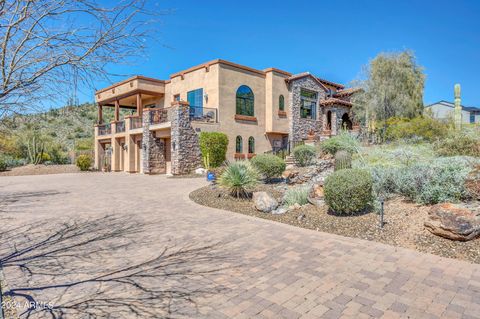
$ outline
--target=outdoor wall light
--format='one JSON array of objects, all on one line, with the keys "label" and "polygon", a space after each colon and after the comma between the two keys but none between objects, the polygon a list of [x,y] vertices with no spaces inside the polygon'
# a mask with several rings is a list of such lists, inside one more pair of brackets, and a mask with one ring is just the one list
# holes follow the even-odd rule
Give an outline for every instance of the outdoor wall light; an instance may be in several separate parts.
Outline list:
[{"label": "outdoor wall light", "polygon": [[380,205],[380,228],[383,228],[385,223],[384,222],[384,203],[385,199],[384,196],[379,196]]},{"label": "outdoor wall light", "polygon": [[205,92],[204,97],[205,101],[208,102],[208,94],[206,93]]}]

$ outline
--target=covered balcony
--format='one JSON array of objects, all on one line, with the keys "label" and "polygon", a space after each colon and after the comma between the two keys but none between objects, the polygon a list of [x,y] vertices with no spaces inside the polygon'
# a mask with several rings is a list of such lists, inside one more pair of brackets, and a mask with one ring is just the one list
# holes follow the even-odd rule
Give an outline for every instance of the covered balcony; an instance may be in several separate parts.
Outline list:
[{"label": "covered balcony", "polygon": [[[128,125],[126,121],[129,121],[130,129],[135,128],[141,128],[142,116],[144,108],[163,106],[163,102],[165,93],[165,81],[140,76],[136,76],[96,92],[95,96],[98,108],[98,136],[102,136],[120,133],[124,133],[127,129]],[[104,111],[106,107],[114,108],[114,114],[113,121],[109,123],[105,123],[104,118]]]}]

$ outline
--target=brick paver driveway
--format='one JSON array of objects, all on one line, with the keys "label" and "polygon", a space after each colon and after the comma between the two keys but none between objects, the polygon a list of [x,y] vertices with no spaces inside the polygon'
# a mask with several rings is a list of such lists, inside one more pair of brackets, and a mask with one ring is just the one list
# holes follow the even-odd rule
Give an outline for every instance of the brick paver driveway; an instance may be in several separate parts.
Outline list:
[{"label": "brick paver driveway", "polygon": [[[78,217],[128,214],[133,219],[137,218],[145,223],[148,243],[139,242],[136,251],[147,254],[160,251],[168,242],[204,244],[221,243],[219,253],[229,257],[210,260],[212,267],[221,271],[212,273],[212,281],[223,288],[216,294],[197,297],[198,312],[184,316],[199,318],[379,318],[480,318],[480,266],[376,243],[311,231],[219,210],[199,206],[188,199],[188,193],[206,183],[201,179],[168,179],[162,176],[149,176],[94,173],[0,178],[0,194],[4,200],[0,205],[0,217],[13,223],[41,220],[53,222],[64,219],[71,220]],[[10,286],[16,286],[20,276],[5,270]],[[127,256],[136,252],[121,252]]]}]

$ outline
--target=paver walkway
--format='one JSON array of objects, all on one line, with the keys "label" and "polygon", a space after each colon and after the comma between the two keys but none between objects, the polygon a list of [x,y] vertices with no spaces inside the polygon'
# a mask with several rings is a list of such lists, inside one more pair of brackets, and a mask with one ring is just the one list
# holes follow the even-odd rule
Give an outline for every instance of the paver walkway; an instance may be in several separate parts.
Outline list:
[{"label": "paver walkway", "polygon": [[226,287],[220,294],[199,299],[199,312],[189,317],[210,318],[446,318],[480,318],[480,265],[449,259],[376,243],[312,231],[223,211],[199,206],[188,199],[188,193],[206,183],[201,179],[168,179],[162,176],[150,176],[94,173],[40,176],[0,177],[0,196],[11,199],[15,194],[26,193],[37,194],[0,203],[0,217],[21,223],[38,219],[45,220],[109,214],[128,214],[146,221],[156,244],[143,247],[147,251],[158,251],[166,239],[194,243],[226,243],[224,250],[239,264],[215,278],[215,282]]}]

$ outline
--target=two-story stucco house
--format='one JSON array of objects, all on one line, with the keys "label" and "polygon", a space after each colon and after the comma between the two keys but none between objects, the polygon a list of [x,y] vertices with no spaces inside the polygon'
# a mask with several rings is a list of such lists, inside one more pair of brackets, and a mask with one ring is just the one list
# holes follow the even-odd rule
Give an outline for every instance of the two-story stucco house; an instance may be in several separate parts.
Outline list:
[{"label": "two-story stucco house", "polygon": [[[248,158],[260,153],[288,147],[289,143],[322,138],[337,134],[340,128],[352,129],[350,96],[357,90],[345,89],[343,85],[325,80],[308,73],[294,74],[273,68],[259,70],[222,60],[214,60],[171,75],[168,81],[136,76],[97,91],[95,96],[98,107],[98,123],[95,128],[95,167],[101,169],[107,160],[113,171],[184,174],[202,165],[198,143],[198,133],[204,131],[216,131],[225,133],[229,140],[227,160]],[[104,107],[114,107],[115,119],[110,123],[103,123],[103,111]],[[131,115],[120,118],[120,109],[131,109]]]},{"label": "two-story stucco house", "polygon": [[[451,102],[445,101],[441,101],[428,105],[425,108],[431,112],[434,118],[445,121],[449,120],[454,118],[454,114],[455,104]],[[472,107],[462,106],[462,122],[471,124],[476,123],[480,123],[480,108]]]}]

